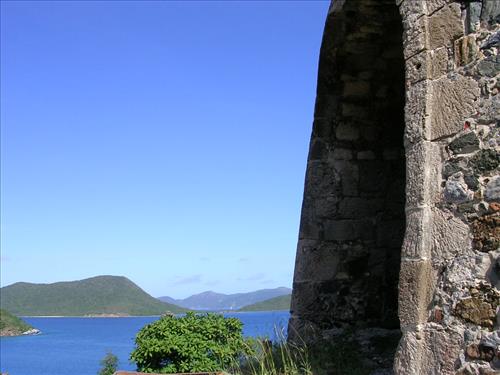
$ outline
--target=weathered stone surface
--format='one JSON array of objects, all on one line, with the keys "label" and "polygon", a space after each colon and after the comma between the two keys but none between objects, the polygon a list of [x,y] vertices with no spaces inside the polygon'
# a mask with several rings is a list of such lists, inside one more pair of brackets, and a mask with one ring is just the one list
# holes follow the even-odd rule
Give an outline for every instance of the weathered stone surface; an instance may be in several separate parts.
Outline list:
[{"label": "weathered stone surface", "polygon": [[429,34],[428,32],[429,40],[429,48],[433,49],[452,44],[454,40],[462,36],[464,32],[461,17],[460,4],[450,4],[445,6],[431,16],[429,18],[428,22]]},{"label": "weathered stone surface", "polygon": [[464,180],[463,172],[458,172],[448,178],[445,185],[444,193],[444,197],[447,202],[454,203],[462,203],[472,201],[474,196],[474,193],[468,189],[468,187]]},{"label": "weathered stone surface", "polygon": [[424,260],[403,260],[401,264],[399,283],[399,314],[400,322],[402,327],[408,326],[412,326],[423,323],[427,320],[427,305],[429,304],[434,286],[432,267],[430,261]]},{"label": "weathered stone surface", "polygon": [[430,136],[432,140],[452,135],[463,129],[465,119],[476,112],[476,102],[480,93],[479,87],[477,82],[470,78],[458,76],[452,77],[444,77],[432,83],[432,95],[433,101],[431,115],[431,132]]},{"label": "weathered stone surface", "polygon": [[446,330],[435,327],[430,323],[420,328],[404,333],[398,351],[396,355],[394,369],[396,374],[401,375],[419,375],[423,374],[436,375],[455,375],[455,359],[459,355],[461,346],[463,342],[462,332],[458,329],[450,329]]},{"label": "weathered stone surface", "polygon": [[[374,332],[387,325],[396,328],[394,321],[397,300],[402,338],[394,363],[395,375],[487,374],[500,366],[500,358],[492,357],[490,331],[497,329],[493,316],[499,305],[494,303],[500,286],[499,211],[497,179],[499,173],[500,119],[500,81],[496,75],[499,43],[496,39],[500,26],[485,22],[484,16],[496,13],[490,2],[439,0],[337,0],[328,14],[320,57],[315,120],[308,163],[298,246],[290,330],[296,329],[312,341],[319,337],[331,339],[339,331],[356,333],[367,327]],[[386,371],[372,351],[360,350],[368,363],[381,365],[372,375]],[[489,284],[489,290],[477,286]]]},{"label": "weathered stone surface", "polygon": [[427,258],[430,256],[431,248],[431,242],[428,234],[431,223],[431,210],[427,207],[423,207],[409,211],[406,216],[406,230],[402,247],[402,258],[408,258],[414,260],[418,260],[423,258]]},{"label": "weathered stone surface", "polygon": [[455,217],[451,212],[447,212],[437,209],[432,209],[432,230],[431,234],[432,244],[431,248],[432,254],[432,259],[436,262],[443,263],[452,258],[465,252],[470,246],[470,229],[468,225],[461,220]]},{"label": "weathered stone surface", "polygon": [[[411,14],[403,19],[403,24],[404,30],[403,34],[404,56],[407,59],[426,49],[427,45],[427,37],[426,33],[427,27],[427,17],[421,17],[417,14]],[[410,2],[406,2],[403,4],[410,4]]]},{"label": "weathered stone surface", "polygon": [[495,176],[490,180],[486,186],[486,188],[484,194],[485,200],[489,202],[500,202],[500,176]]},{"label": "weathered stone surface", "polygon": [[406,159],[406,168],[407,172],[406,179],[406,201],[407,207],[411,208],[419,206],[427,202],[435,202],[439,200],[440,195],[439,176],[441,171],[439,169],[442,160],[439,145],[429,142],[424,141],[407,148]]},{"label": "weathered stone surface", "polygon": [[[421,2],[425,4],[425,6],[427,15],[431,15],[437,11],[441,9],[451,1],[447,0],[427,0]],[[419,2],[419,0],[410,0],[414,2]]]},{"label": "weathered stone surface", "polygon": [[451,151],[456,154],[464,154],[469,153],[475,151],[479,149],[479,140],[474,132],[469,132],[457,138],[451,142],[448,146]]},{"label": "weathered stone surface", "polygon": [[493,77],[500,73],[500,55],[490,56],[480,62],[477,66],[477,71],[479,75],[489,77]]},{"label": "weathered stone surface", "polygon": [[488,149],[484,149],[478,153],[471,159],[471,163],[473,166],[475,172],[479,174],[492,171],[498,167],[500,163],[500,154],[494,150]]},{"label": "weathered stone surface", "polygon": [[476,43],[475,36],[468,35],[459,39],[455,41],[455,45],[454,49],[455,51],[455,62],[457,66],[463,66],[469,64],[477,59],[479,54],[479,48]]},{"label": "weathered stone surface", "polygon": [[297,259],[302,259],[303,261],[297,262],[295,269],[294,281],[296,282],[329,280],[336,277],[340,256],[340,253],[334,245],[322,243],[316,241],[306,240],[302,240],[298,242]]},{"label": "weathered stone surface", "polygon": [[479,344],[472,344],[467,347],[466,352],[467,355],[470,359],[475,360],[483,360],[489,362],[493,360],[495,356],[495,348],[493,347],[483,345]]},{"label": "weathered stone surface", "polygon": [[489,24],[491,25],[496,23],[500,23],[500,3],[496,1],[483,1],[483,5],[481,13],[481,22],[484,23]]},{"label": "weathered stone surface", "polygon": [[448,69],[448,54],[446,48],[439,48],[439,49],[428,51],[423,51],[407,60],[406,77],[407,81],[413,84],[426,79],[435,79],[445,74]]},{"label": "weathered stone surface", "polygon": [[499,248],[500,244],[500,215],[495,213],[490,215],[486,215],[478,218],[472,222],[473,247],[477,250],[483,252],[495,251]]},{"label": "weathered stone surface", "polygon": [[459,301],[456,306],[453,313],[466,321],[488,328],[493,328],[496,317],[496,312],[497,308],[500,303],[500,293],[494,288],[484,283],[475,288],[470,288],[470,296]]}]

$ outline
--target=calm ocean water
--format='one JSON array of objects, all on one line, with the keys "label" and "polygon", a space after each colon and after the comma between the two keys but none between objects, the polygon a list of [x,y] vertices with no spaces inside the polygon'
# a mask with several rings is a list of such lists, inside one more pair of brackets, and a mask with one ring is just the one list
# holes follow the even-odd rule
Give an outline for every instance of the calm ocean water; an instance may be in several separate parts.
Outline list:
[{"label": "calm ocean water", "polygon": [[[157,317],[132,317],[128,318],[25,318],[26,321],[43,332],[42,335],[0,338],[0,372],[7,372],[11,375],[96,375],[100,367],[99,362],[108,351],[112,351],[119,359],[119,368],[126,370],[135,370],[134,364],[129,363],[129,354],[133,350],[135,333],[146,324],[158,319]],[[278,312],[261,312],[229,313],[224,315],[239,318],[244,324],[244,336],[267,336],[274,339],[274,327],[280,327],[286,330],[289,313],[285,311]]]}]

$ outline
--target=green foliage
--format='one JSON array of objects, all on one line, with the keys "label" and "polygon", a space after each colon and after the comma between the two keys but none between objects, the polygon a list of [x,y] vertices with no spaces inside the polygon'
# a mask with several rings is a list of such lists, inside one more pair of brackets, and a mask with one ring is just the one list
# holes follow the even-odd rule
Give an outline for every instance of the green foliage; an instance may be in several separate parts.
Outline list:
[{"label": "green foliage", "polygon": [[291,294],[285,295],[273,298],[263,301],[246,306],[245,306],[238,311],[271,311],[286,310],[290,310]]},{"label": "green foliage", "polygon": [[118,359],[115,355],[110,352],[109,351],[103,359],[102,359],[100,363],[102,367],[98,374],[99,375],[112,375],[117,371]]},{"label": "green foliage", "polygon": [[237,368],[230,371],[232,375],[313,375],[310,363],[307,347],[294,345],[282,339],[277,342],[273,342],[263,339],[258,339],[254,340],[247,340],[247,344],[251,346],[247,353],[251,353],[243,358]]},{"label": "green foliage", "polygon": [[3,309],[0,309],[0,331],[3,333],[8,331],[11,334],[21,334],[33,328],[29,325],[19,318],[11,314],[7,311]]},{"label": "green foliage", "polygon": [[148,294],[127,278],[114,276],[100,276],[78,281],[47,284],[16,283],[0,289],[1,296],[0,303],[2,307],[17,315],[25,315],[29,316],[46,315],[79,316],[93,314],[116,314],[141,315],[160,315],[168,311],[175,313],[185,312],[186,310],[174,305],[161,302]]},{"label": "green foliage", "polygon": [[131,355],[131,360],[137,364],[138,371],[163,373],[219,371],[233,366],[248,348],[245,344],[242,334],[242,322],[235,318],[226,318],[219,314],[196,314],[191,312],[182,317],[164,316],[159,320],[145,326],[136,336],[136,346]]}]

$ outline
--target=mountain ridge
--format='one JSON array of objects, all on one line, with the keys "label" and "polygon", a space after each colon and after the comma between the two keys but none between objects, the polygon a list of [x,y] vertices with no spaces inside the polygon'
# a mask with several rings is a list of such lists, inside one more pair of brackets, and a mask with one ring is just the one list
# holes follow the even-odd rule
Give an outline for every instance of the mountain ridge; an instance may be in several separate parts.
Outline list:
[{"label": "mountain ridge", "polygon": [[281,311],[290,310],[291,302],[291,294],[287,294],[262,301],[249,305],[245,306],[238,310],[242,312],[263,311]]},{"label": "mountain ridge", "polygon": [[261,289],[250,292],[228,294],[218,293],[210,290],[195,294],[183,299],[177,299],[167,296],[157,297],[161,301],[172,303],[182,307],[197,310],[238,310],[245,306],[249,305],[284,295],[290,294],[292,290],[286,287],[277,287],[279,288],[265,289]]},{"label": "mountain ridge", "polygon": [[65,281],[53,283],[35,283],[19,282],[0,288],[0,306],[16,315],[25,316],[78,316],[108,314],[133,315],[160,315],[169,311],[173,313],[186,312],[184,308],[160,301],[148,294],[137,285],[124,276],[102,275],[75,281]]}]

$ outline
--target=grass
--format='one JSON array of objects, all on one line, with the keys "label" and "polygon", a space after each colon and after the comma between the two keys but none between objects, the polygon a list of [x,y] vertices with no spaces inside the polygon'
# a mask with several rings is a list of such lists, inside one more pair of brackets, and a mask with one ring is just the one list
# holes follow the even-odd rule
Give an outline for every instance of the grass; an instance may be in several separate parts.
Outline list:
[{"label": "grass", "polygon": [[278,340],[274,342],[264,338],[254,339],[247,340],[247,354],[228,372],[234,375],[313,375],[313,374],[306,345],[296,345],[286,342],[283,331],[277,331]]},{"label": "grass", "polygon": [[232,375],[351,375],[368,375],[373,369],[364,360],[356,343],[349,339],[348,334],[339,336],[333,341],[317,343],[313,346],[309,346],[304,342],[297,344],[287,342],[284,333],[281,331],[277,333],[278,340],[274,342],[264,338],[247,340],[248,352],[234,367],[226,371]]}]

